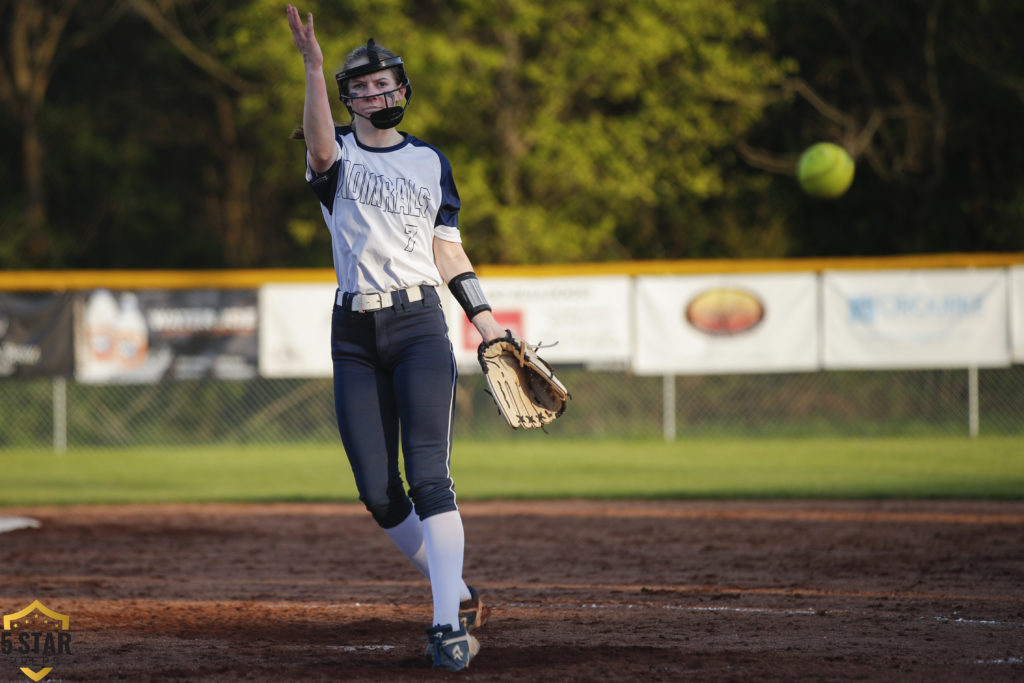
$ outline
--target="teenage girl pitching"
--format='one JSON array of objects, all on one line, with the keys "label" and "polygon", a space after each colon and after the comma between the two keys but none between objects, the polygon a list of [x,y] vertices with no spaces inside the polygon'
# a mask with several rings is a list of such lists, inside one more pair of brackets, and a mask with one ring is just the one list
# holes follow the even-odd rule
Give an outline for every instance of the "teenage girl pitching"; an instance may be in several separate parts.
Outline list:
[{"label": "teenage girl pitching", "polygon": [[316,194],[331,235],[338,288],[333,313],[331,346],[337,423],[361,501],[393,541],[430,581],[434,605],[428,648],[434,667],[463,670],[480,649],[470,630],[485,622],[486,612],[476,592],[463,581],[464,532],[449,467],[452,444],[456,367],[436,287],[446,283],[485,341],[505,335],[496,322],[461,243],[458,216],[460,202],[449,161],[439,150],[397,128],[413,93],[402,58],[370,40],[350,53],[336,76],[340,97],[353,118],[348,126],[334,126],[323,69],[323,55],[315,36],[312,13],[303,22],[295,6],[286,6],[293,39],[304,61],[306,82],[302,135],[306,144],[306,177]]}]

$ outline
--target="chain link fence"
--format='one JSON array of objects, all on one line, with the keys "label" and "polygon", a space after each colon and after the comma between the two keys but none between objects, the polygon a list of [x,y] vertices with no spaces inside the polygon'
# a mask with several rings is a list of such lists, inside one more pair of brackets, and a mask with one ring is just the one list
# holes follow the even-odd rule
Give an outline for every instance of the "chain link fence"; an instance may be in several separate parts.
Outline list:
[{"label": "chain link fence", "polygon": [[[1024,435],[1024,365],[1005,368],[973,370],[885,371],[825,371],[802,373],[659,377],[558,367],[558,372],[574,395],[566,414],[549,429],[552,438],[665,439],[725,437],[729,438]],[[3,380],[0,384],[0,448],[39,448],[126,447],[168,445],[339,443],[334,417],[332,385],[330,379],[177,381],[143,385],[97,385],[58,380]],[[456,410],[456,432],[461,439],[509,439],[514,433],[501,421],[478,373],[460,376]]]}]

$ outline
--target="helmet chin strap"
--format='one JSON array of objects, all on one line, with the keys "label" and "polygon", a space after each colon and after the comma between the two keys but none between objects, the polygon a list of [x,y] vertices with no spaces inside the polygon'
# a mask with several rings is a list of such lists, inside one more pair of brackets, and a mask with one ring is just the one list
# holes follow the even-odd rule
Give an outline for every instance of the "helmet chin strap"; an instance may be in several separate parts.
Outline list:
[{"label": "helmet chin strap", "polygon": [[407,84],[389,92],[365,96],[349,97],[348,100],[367,99],[375,97],[384,97],[385,102],[393,102],[391,96],[403,87],[406,88],[405,104],[401,106],[389,106],[373,112],[368,116],[356,111],[350,104],[346,103],[351,113],[367,120],[377,129],[385,130],[396,127],[402,121],[405,111],[411,100],[411,89]]},{"label": "helmet chin strap", "polygon": [[399,125],[404,116],[404,112],[408,105],[407,101],[405,106],[399,107],[397,106],[389,107],[373,112],[368,116],[362,114],[353,110],[353,114],[370,121],[373,126],[378,129],[384,130],[393,128]]}]

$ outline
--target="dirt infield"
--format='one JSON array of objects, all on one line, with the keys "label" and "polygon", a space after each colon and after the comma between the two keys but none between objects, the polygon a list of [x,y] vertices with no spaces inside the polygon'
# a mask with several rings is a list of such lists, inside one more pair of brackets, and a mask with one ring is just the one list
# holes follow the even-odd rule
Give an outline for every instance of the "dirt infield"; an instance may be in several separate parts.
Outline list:
[{"label": "dirt infield", "polygon": [[[483,681],[712,680],[1024,680],[1024,503],[911,502],[580,502],[465,502],[463,509],[468,544],[466,577],[494,608],[493,620],[478,633],[484,649],[462,679]],[[424,629],[431,616],[429,587],[358,506],[320,504],[172,505],[1,509],[0,516],[24,516],[43,524],[0,534],[0,614],[15,613],[36,600],[71,618],[72,653],[53,656],[49,681],[142,680],[386,681],[439,680],[457,675],[431,669],[422,655]],[[14,652],[0,656],[0,681],[28,681]]]}]

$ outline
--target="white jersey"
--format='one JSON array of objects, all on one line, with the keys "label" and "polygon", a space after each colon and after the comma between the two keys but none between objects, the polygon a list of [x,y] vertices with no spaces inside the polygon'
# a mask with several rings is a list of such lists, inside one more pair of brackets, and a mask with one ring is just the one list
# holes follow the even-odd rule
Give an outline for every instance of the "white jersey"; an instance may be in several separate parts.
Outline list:
[{"label": "white jersey", "polygon": [[439,150],[408,134],[402,143],[388,148],[371,148],[360,145],[349,126],[336,127],[336,162],[323,174],[315,174],[307,163],[306,178],[319,198],[324,217],[331,234],[334,262],[339,289],[344,292],[383,293],[419,285],[440,286],[443,281],[433,260],[433,237],[453,242],[461,242],[458,220],[460,202],[449,162]]}]

